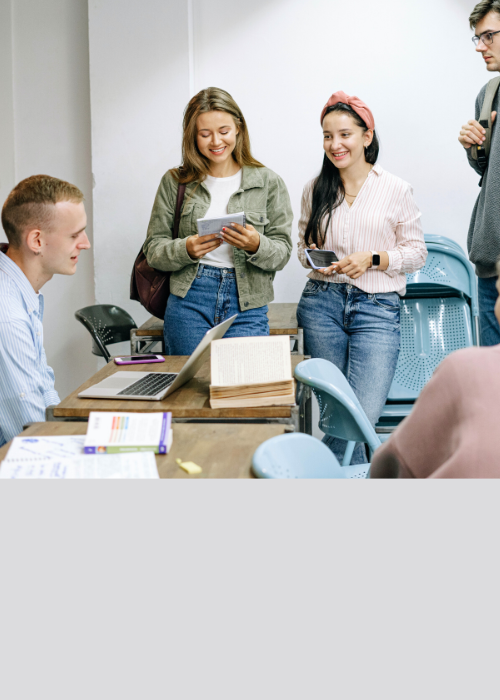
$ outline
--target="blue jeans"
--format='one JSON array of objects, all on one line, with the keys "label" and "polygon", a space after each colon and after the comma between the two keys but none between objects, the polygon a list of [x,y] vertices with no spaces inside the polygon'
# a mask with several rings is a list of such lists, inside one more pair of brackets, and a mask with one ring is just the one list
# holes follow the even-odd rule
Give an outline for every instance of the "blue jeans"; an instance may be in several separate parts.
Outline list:
[{"label": "blue jeans", "polygon": [[491,346],[500,344],[500,327],[498,322],[494,313],[494,308],[498,295],[496,284],[499,277],[491,277],[487,278],[478,278],[478,291],[479,313],[480,335],[480,342],[481,346]]},{"label": "blue jeans", "polygon": [[207,331],[233,315],[239,314],[223,337],[263,336],[269,334],[269,327],[267,315],[268,307],[264,306],[240,312],[235,272],[233,268],[221,268],[200,264],[197,275],[186,296],[182,298],[173,294],[169,295],[165,316],[164,330],[165,350],[168,355],[191,355]]},{"label": "blue jeans", "polygon": [[[298,323],[304,330],[305,352],[313,357],[329,360],[339,368],[347,379],[372,425],[376,423],[383,410],[395,372],[400,346],[400,299],[398,293],[369,294],[352,285],[309,280],[304,288],[297,312]],[[323,439],[341,463],[347,443],[343,440],[326,435]],[[357,443],[351,461],[353,465],[367,462],[364,445]]]}]

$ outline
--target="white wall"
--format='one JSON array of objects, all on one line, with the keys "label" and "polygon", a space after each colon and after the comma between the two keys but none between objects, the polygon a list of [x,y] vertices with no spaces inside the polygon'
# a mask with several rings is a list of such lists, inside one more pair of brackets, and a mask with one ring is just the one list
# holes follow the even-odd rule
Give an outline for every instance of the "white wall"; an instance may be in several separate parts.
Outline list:
[{"label": "white wall", "polygon": [[[0,206],[2,205],[11,189],[15,180],[13,97],[12,84],[12,56],[11,3],[3,1],[0,6],[0,127]],[[0,225],[0,241],[6,240],[3,230]]]},{"label": "white wall", "polygon": [[181,122],[182,111],[189,98],[187,2],[100,0],[89,1],[90,69],[92,116],[92,157],[95,182],[94,195],[94,223],[96,290],[97,303],[115,303],[129,311],[138,324],[149,316],[138,303],[129,300],[129,282],[132,265],[144,240],[153,202],[161,177],[168,168],[178,163],[180,158]]},{"label": "white wall", "polygon": [[[236,3],[232,0],[192,0],[194,51],[193,90],[213,85],[227,89],[242,107],[248,122],[255,156],[284,177],[290,192],[295,215],[294,236],[296,240],[302,185],[318,171],[323,156],[319,112],[331,93],[339,89],[361,96],[373,109],[382,146],[380,164],[411,183],[422,212],[424,231],[448,235],[464,246],[478,181],[456,139],[462,122],[472,117],[476,93],[489,77],[474,50],[467,19],[472,5],[464,0],[421,0],[420,4],[390,0],[347,2],[340,0],[255,0],[251,3]],[[187,0],[129,0],[123,8],[118,0],[93,0],[90,4],[93,163],[96,182],[95,198],[96,274],[98,299],[125,305],[138,320],[143,318],[138,304],[128,301],[128,278],[133,258],[145,232],[156,188],[163,171],[179,163],[181,115],[188,98]],[[276,276],[276,301],[298,301],[305,276],[294,255],[287,268]]]},{"label": "white wall", "polygon": [[[1,175],[2,201],[16,183],[29,175],[44,173],[67,180],[77,185],[85,194],[90,225],[87,231],[92,241],[92,191],[90,135],[90,105],[88,63],[88,33],[87,4],[85,0],[15,0],[12,4],[11,46],[13,102],[9,116],[2,92],[2,131],[14,124],[14,139],[9,139],[15,165],[5,178]],[[49,363],[55,370],[57,390],[63,398],[89,377],[97,367],[96,358],[90,354],[91,340],[89,334],[74,318],[75,309],[94,303],[94,287],[92,251],[81,255],[76,274],[71,277],[56,276],[42,290],[45,298],[44,343]],[[8,33],[0,18],[1,35]],[[9,2],[2,4],[2,12],[6,11]]]}]

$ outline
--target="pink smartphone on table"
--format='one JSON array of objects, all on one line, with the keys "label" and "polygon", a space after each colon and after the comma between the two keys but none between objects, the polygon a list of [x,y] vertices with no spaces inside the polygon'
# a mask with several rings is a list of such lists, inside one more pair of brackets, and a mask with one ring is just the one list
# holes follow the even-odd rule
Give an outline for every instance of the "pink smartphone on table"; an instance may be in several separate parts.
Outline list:
[{"label": "pink smartphone on table", "polygon": [[143,364],[164,362],[165,360],[163,356],[154,354],[143,354],[141,355],[133,355],[127,356],[115,357],[114,360],[117,365]]}]

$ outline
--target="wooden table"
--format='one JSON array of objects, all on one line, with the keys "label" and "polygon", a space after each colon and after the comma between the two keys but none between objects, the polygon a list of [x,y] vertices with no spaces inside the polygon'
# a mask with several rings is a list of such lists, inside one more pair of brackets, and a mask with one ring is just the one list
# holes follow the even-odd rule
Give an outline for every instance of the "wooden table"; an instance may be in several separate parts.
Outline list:
[{"label": "wooden table", "polygon": [[[295,430],[312,433],[310,391],[304,385],[300,385],[300,405],[252,408],[236,408],[212,409],[209,404],[210,360],[206,361],[193,379],[162,401],[146,401],[110,399],[84,399],[77,396],[79,392],[123,369],[112,361],[66,398],[58,405],[47,408],[46,415],[47,421],[68,420],[88,420],[90,411],[154,412],[171,411],[175,422],[211,421],[216,423],[225,422],[246,422],[277,423],[289,425]],[[179,372],[187,360],[188,356],[166,356],[164,364],[154,364],[154,371],[167,372]],[[151,364],[127,365],[127,371],[151,371]],[[292,355],[292,371],[305,357],[300,355]]]},{"label": "wooden table", "polygon": [[[270,303],[268,314],[270,333],[272,335],[290,335],[294,342],[294,347],[291,353],[304,354],[303,333],[302,329],[298,328],[296,315],[297,309],[297,303]],[[163,333],[164,321],[152,316],[140,328],[131,330],[131,350],[132,354],[151,352],[153,347],[157,343],[161,343],[163,354],[164,350]]]},{"label": "wooden table", "polygon": [[[270,425],[206,424],[173,424],[173,444],[169,455],[156,455],[156,461],[160,478],[252,478],[251,463],[253,454],[258,446],[267,439],[282,434],[286,431],[285,426]],[[21,436],[81,435],[86,433],[87,423],[78,422],[51,422],[47,423],[35,423],[23,432]],[[189,475],[176,464],[176,458],[186,461],[192,461],[202,467],[203,471],[200,475]],[[10,444],[0,447],[0,462],[4,459]]]}]

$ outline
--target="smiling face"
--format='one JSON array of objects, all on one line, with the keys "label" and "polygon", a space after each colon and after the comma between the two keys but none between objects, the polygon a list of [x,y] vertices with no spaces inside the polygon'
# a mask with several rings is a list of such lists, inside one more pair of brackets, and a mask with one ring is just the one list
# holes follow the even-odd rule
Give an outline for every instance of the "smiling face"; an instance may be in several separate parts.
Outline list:
[{"label": "smiling face", "polygon": [[196,125],[197,132],[196,137],[196,142],[200,153],[218,168],[227,162],[235,148],[238,131],[238,129],[231,115],[225,112],[219,111],[212,111],[200,114],[197,120]]},{"label": "smiling face", "polygon": [[350,114],[340,111],[332,111],[325,116],[323,122],[323,130],[324,140],[323,145],[326,155],[335,166],[340,169],[348,168],[361,161],[366,162],[364,148],[369,146],[373,138],[373,130],[365,131],[357,124]]},{"label": "smiling face", "polygon": [[54,211],[50,227],[48,231],[40,231],[37,245],[40,255],[39,259],[44,275],[50,277],[55,274],[73,275],[76,271],[79,254],[82,250],[90,248],[90,243],[86,233],[87,219],[83,202],[78,203],[67,201],[62,201],[53,205]]},{"label": "smiling face", "polygon": [[[476,51],[482,54],[484,60],[488,71],[500,71],[500,34],[494,35],[492,44],[486,45],[481,41],[477,44]],[[492,10],[481,20],[477,23],[474,32],[477,37],[486,32],[491,32],[500,31],[500,14]]]}]

